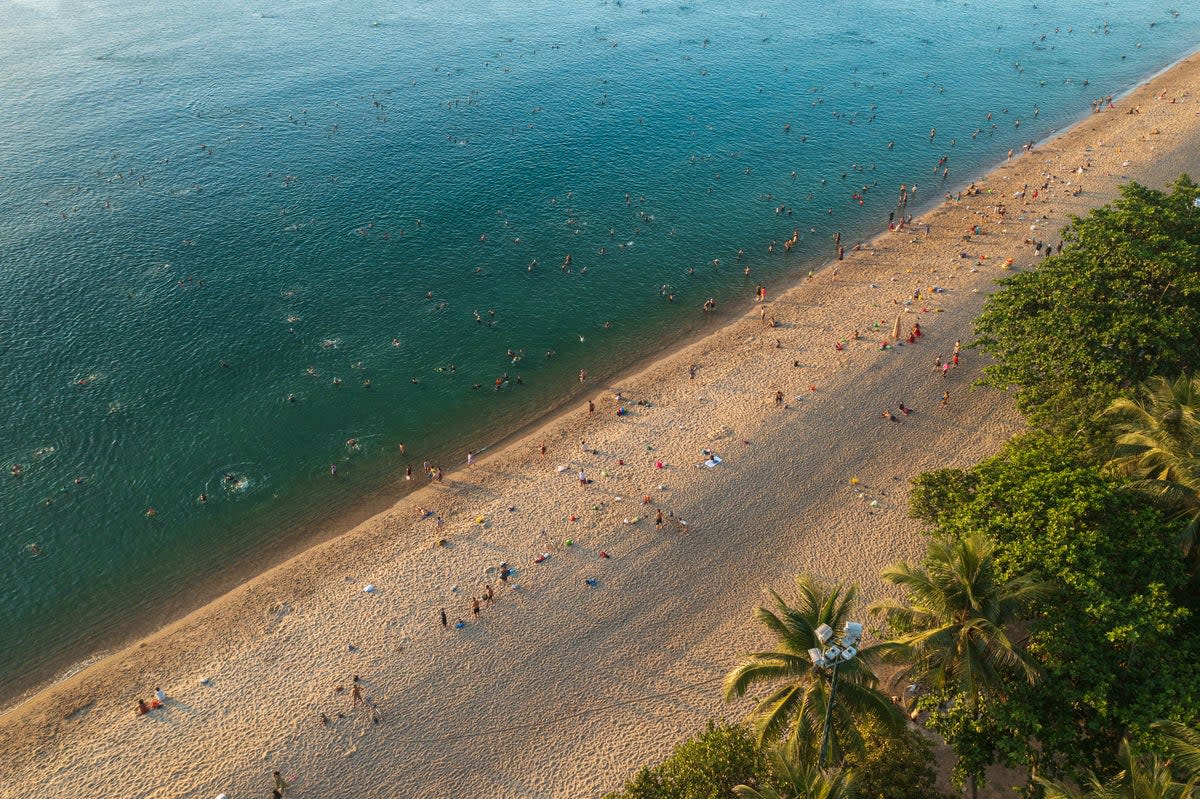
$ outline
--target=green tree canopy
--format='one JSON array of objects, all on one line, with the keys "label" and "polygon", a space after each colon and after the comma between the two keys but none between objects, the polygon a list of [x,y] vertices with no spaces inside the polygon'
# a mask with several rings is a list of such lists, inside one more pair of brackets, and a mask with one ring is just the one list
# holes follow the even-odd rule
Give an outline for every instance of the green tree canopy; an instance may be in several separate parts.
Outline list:
[{"label": "green tree canopy", "polygon": [[671,755],[655,766],[642,768],[619,792],[607,794],[604,799],[735,799],[734,787],[740,784],[758,785],[768,776],[766,758],[760,753],[750,732],[743,726],[710,721],[705,729],[677,746]]},{"label": "green tree canopy", "polygon": [[1187,176],[1180,176],[1168,194],[1132,183],[1122,186],[1118,200],[1073,220],[1063,233],[1065,245],[1061,253],[1040,263],[1038,268],[1005,278],[1000,291],[990,297],[975,324],[977,346],[996,360],[985,368],[985,383],[1004,389],[1017,387],[1017,405],[1035,425],[1068,432],[1092,427],[1094,418],[1117,394],[1156,373],[1171,377],[1200,367],[1200,249],[1200,210],[1192,205],[1200,190]]},{"label": "green tree canopy", "polygon": [[[1084,767],[1101,767],[1124,735],[1144,736],[1155,718],[1189,720],[1200,716],[1200,694],[1195,665],[1200,657],[1200,631],[1186,587],[1187,575],[1175,541],[1176,530],[1146,498],[1105,479],[1070,440],[1035,432],[1014,439],[1000,454],[971,469],[972,479],[938,481],[958,488],[937,494],[942,509],[936,535],[958,540],[983,533],[996,542],[996,561],[1003,574],[1033,574],[1057,584],[1054,600],[1039,605],[1030,626],[1030,651],[1043,667],[1038,685],[1013,685],[1005,702],[990,705],[988,722],[996,728],[1021,731],[1001,742],[1007,762],[1027,762],[1044,752],[1042,767],[1050,774],[1060,769],[1079,775]],[[917,491],[914,500],[930,496]]]}]

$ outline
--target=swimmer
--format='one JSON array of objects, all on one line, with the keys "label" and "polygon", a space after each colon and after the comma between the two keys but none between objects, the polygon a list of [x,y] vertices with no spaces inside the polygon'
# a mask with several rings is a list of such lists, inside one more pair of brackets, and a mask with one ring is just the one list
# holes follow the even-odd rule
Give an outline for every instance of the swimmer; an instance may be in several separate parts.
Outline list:
[{"label": "swimmer", "polygon": [[20,464],[15,464],[11,467],[10,472],[13,477],[18,477],[22,476],[23,472],[23,466]]},{"label": "swimmer", "polygon": [[336,476],[337,472],[337,468],[336,464],[331,464],[329,468],[330,473],[332,476]]},{"label": "swimmer", "polygon": [[355,450],[359,450],[359,443],[357,438],[349,438],[345,443],[347,448]]},{"label": "swimmer", "polygon": [[341,386],[342,382],[341,378],[336,376],[331,380],[332,385],[337,386]]},{"label": "swimmer", "polygon": [[295,395],[293,394],[288,394],[286,400],[287,402],[291,403],[295,403],[297,400]]},{"label": "swimmer", "polygon": [[393,338],[391,343],[393,347],[400,347],[401,343],[399,339],[397,338]]},{"label": "swimmer", "polygon": [[201,493],[197,498],[198,503],[206,503],[208,499],[207,493]]},{"label": "swimmer", "polygon": [[371,385],[371,381],[370,379],[367,379],[363,380],[362,384],[365,389],[370,389]]}]

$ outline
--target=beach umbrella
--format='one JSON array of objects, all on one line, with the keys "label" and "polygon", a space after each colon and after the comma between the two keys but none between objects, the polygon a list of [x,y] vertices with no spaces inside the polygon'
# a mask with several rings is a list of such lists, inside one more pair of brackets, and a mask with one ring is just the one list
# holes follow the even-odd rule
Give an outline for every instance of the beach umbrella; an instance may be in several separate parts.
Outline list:
[{"label": "beach umbrella", "polygon": [[897,315],[894,327],[892,334],[892,338],[898,341],[901,337],[901,316]]}]

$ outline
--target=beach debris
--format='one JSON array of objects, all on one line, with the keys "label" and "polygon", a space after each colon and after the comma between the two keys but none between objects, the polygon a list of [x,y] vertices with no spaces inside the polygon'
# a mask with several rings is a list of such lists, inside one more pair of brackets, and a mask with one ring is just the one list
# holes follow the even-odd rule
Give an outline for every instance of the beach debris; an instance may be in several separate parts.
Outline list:
[{"label": "beach debris", "polygon": [[590,587],[596,587],[598,584],[598,580],[595,578],[585,578],[585,583]]},{"label": "beach debris", "polygon": [[572,547],[574,544],[573,539],[569,538],[564,540],[564,545],[568,547]]},{"label": "beach debris", "polygon": [[541,563],[548,559],[551,555],[547,552],[542,552],[539,556],[534,559],[534,563]]},{"label": "beach debris", "polygon": [[860,481],[858,477],[856,476],[851,476],[849,480],[850,485],[858,485]]},{"label": "beach debris", "polygon": [[376,585],[368,583],[362,590],[366,593],[375,593],[377,590]]}]

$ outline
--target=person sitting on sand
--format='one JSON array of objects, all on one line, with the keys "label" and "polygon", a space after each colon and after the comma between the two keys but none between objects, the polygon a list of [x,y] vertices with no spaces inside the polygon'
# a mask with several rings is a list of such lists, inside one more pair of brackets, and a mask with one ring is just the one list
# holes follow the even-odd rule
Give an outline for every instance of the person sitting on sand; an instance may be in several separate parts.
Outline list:
[{"label": "person sitting on sand", "polygon": [[138,715],[144,715],[150,712],[152,708],[148,705],[144,699],[138,699],[137,710]]}]

